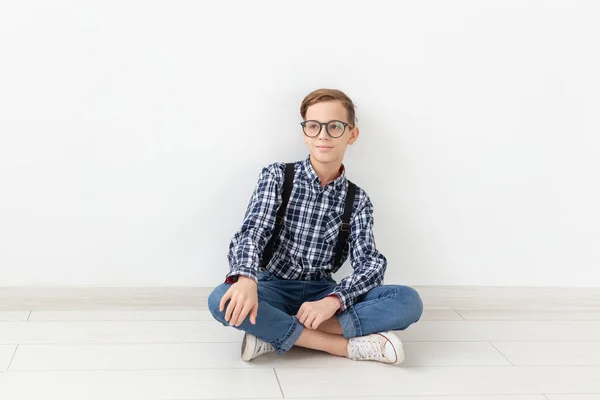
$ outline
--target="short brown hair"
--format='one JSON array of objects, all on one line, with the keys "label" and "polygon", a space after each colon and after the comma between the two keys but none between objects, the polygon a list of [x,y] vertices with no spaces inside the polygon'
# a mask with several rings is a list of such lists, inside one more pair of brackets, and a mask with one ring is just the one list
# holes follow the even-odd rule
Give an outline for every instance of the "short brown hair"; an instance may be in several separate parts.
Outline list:
[{"label": "short brown hair", "polygon": [[324,89],[318,89],[312,92],[305,97],[301,104],[300,111],[302,118],[306,120],[306,113],[308,108],[313,105],[321,102],[337,100],[346,108],[349,121],[349,124],[353,126],[356,122],[355,110],[355,106],[350,98],[346,94],[339,90],[335,89]]}]

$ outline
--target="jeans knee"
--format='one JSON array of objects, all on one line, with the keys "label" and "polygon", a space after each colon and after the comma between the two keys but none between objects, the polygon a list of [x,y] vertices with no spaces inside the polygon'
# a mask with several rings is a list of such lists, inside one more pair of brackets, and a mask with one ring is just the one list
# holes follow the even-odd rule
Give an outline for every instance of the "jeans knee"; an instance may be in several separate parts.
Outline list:
[{"label": "jeans knee", "polygon": [[423,313],[423,303],[418,291],[411,287],[405,286],[401,286],[397,288],[399,292],[397,298],[401,303],[404,309],[408,311],[411,315],[414,322],[412,323],[419,321]]},{"label": "jeans knee", "polygon": [[208,308],[211,313],[216,320],[222,322],[224,318],[224,312],[220,311],[220,303],[222,298],[229,288],[231,286],[227,284],[221,284],[214,289],[211,293],[208,298]]}]

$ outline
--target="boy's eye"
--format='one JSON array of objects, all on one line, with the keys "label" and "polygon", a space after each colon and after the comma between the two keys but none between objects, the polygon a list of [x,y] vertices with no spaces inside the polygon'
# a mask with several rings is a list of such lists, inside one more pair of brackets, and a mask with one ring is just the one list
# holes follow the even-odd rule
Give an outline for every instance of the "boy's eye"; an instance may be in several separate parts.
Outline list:
[{"label": "boy's eye", "polygon": [[314,123],[312,123],[307,126],[311,129],[315,129],[318,128],[318,125]]}]

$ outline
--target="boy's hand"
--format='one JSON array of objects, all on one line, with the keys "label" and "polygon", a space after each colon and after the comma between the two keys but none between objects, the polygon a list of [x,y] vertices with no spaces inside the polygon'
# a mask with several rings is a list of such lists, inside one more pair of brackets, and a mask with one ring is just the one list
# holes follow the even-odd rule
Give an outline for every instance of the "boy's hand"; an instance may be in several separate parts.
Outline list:
[{"label": "boy's hand", "polygon": [[300,323],[309,329],[317,329],[321,323],[332,317],[340,307],[340,302],[338,298],[334,297],[325,297],[325,298],[315,302],[307,302],[303,303],[298,312],[297,317]]},{"label": "boy's hand", "polygon": [[237,282],[233,284],[223,296],[220,303],[220,311],[223,311],[227,301],[231,300],[228,305],[225,315],[225,319],[229,322],[230,326],[240,326],[248,314],[251,323],[256,324],[258,304],[257,283],[252,279],[240,275]]}]

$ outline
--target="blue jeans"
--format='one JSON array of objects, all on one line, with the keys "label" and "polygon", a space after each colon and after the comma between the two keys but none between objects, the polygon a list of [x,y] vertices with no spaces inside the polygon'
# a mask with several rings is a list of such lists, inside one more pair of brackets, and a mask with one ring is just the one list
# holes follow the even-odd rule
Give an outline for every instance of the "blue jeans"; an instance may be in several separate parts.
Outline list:
[{"label": "blue jeans", "polygon": [[[337,283],[333,278],[316,281],[305,281],[280,279],[267,270],[260,270],[258,277],[258,308],[256,325],[252,324],[247,316],[238,329],[250,333],[262,340],[272,344],[280,355],[288,351],[299,338],[304,328],[295,316],[303,302],[320,300],[332,292]],[[420,319],[423,309],[422,301],[416,290],[406,286],[382,285],[361,296],[355,304],[336,316],[342,328],[344,337],[351,338],[391,330],[403,330]],[[215,319],[224,325],[229,326],[225,318],[225,310],[221,313],[219,306],[221,299],[232,285],[228,283],[223,283],[213,290],[208,299],[208,307]]]}]

